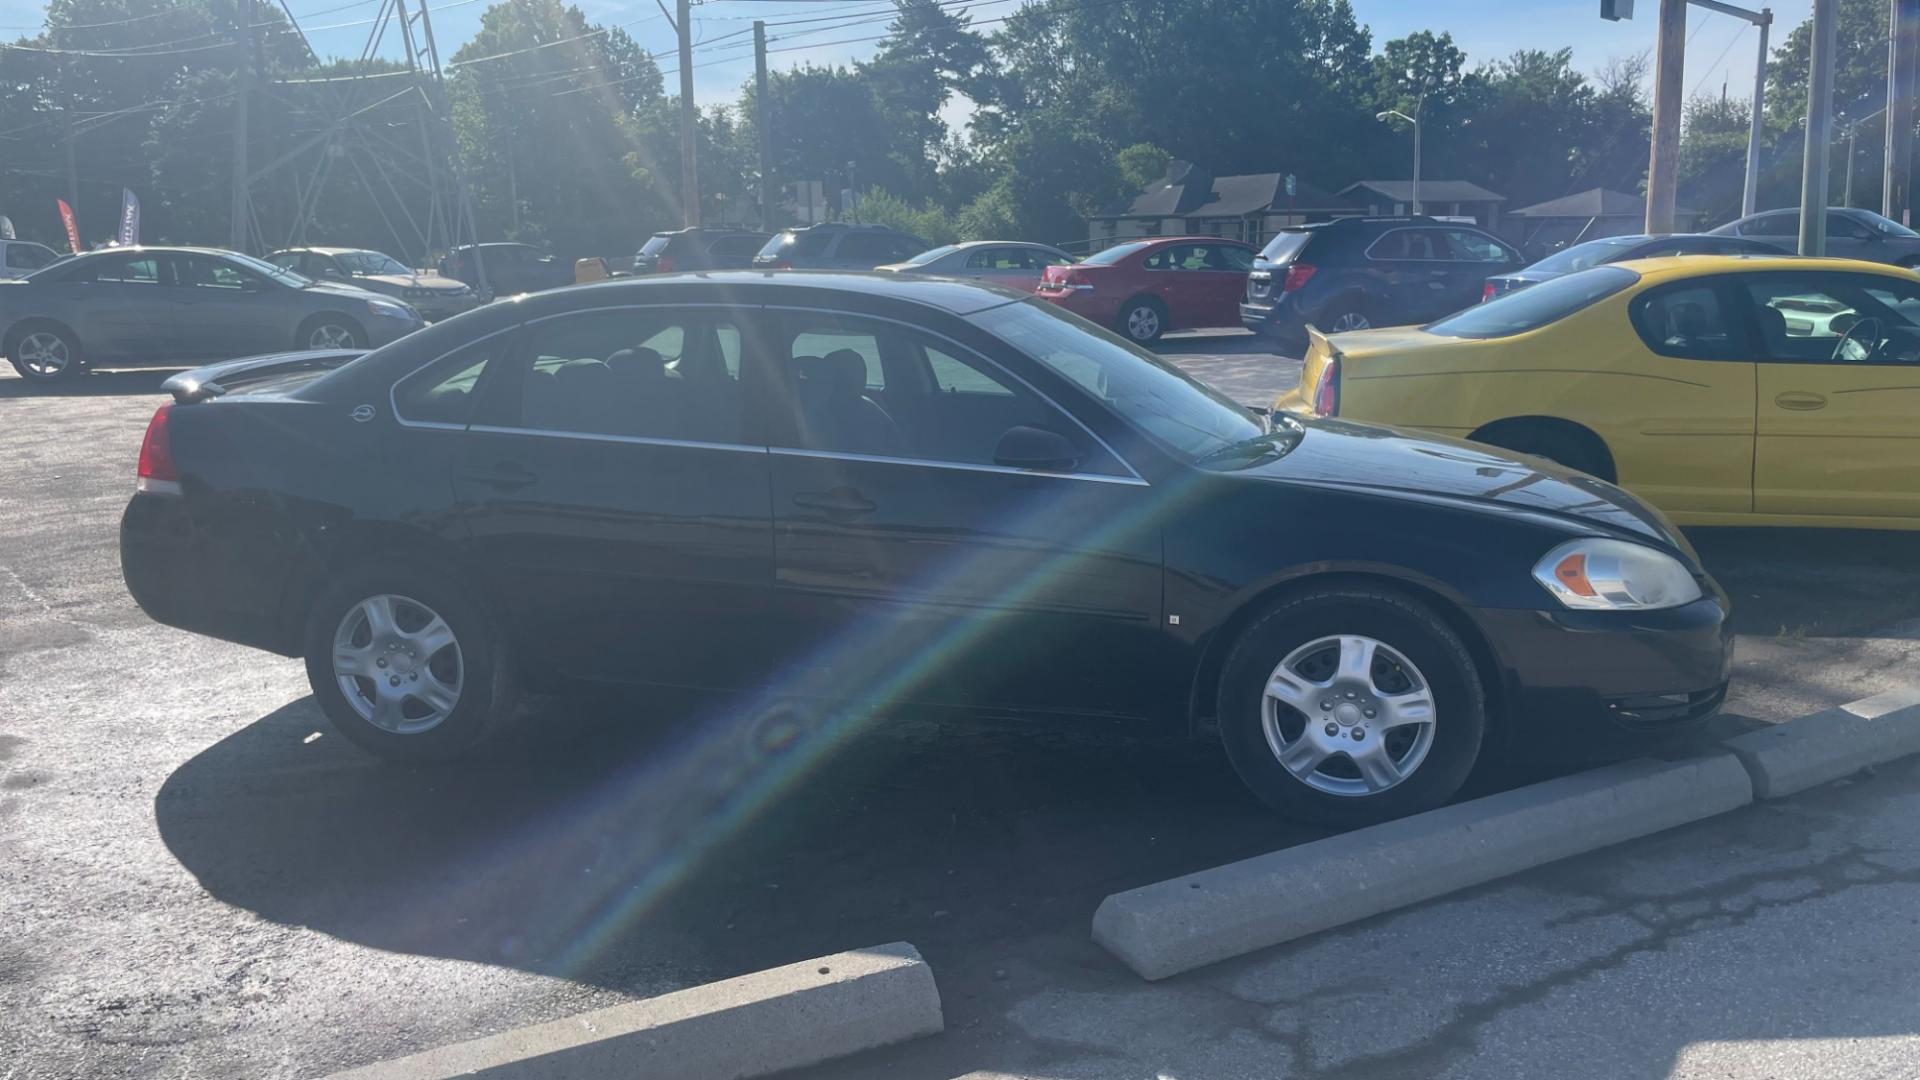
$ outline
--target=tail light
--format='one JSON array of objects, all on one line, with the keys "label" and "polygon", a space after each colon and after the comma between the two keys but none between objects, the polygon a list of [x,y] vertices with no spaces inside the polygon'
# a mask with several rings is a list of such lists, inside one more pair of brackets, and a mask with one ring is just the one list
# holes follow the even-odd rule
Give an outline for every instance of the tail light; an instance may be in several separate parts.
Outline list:
[{"label": "tail light", "polygon": [[1316,273],[1317,267],[1311,264],[1296,262],[1289,265],[1281,285],[1282,294],[1295,292],[1303,287],[1311,278]]},{"label": "tail light", "polygon": [[1095,287],[1078,268],[1060,268],[1056,270],[1051,268],[1045,272],[1048,276],[1042,281],[1043,286],[1059,290],[1090,290]]},{"label": "tail light", "polygon": [[171,449],[169,420],[173,402],[160,405],[149,422],[140,450],[137,469],[136,491],[158,494],[179,494],[181,490],[178,471]]},{"label": "tail light", "polygon": [[1485,302],[1494,298],[1499,290],[1493,282],[1489,281],[1484,284],[1481,300]]},{"label": "tail light", "polygon": [[1336,355],[1329,359],[1322,371],[1314,392],[1313,407],[1314,413],[1319,416],[1334,416],[1338,414],[1339,396],[1339,378],[1340,358]]},{"label": "tail light", "polygon": [[790,260],[784,259],[774,259],[767,262],[759,264],[763,269],[772,269],[781,270],[792,269],[792,264]]},{"label": "tail light", "polygon": [[656,271],[662,273],[669,273],[674,271],[674,263],[671,257],[666,255],[662,255],[656,258],[655,267]]}]

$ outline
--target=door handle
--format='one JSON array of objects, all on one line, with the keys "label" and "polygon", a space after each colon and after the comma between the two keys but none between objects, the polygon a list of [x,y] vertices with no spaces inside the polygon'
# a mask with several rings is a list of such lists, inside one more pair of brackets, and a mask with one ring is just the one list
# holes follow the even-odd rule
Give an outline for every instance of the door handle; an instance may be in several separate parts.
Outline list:
[{"label": "door handle", "polygon": [[821,511],[831,515],[851,516],[869,513],[877,508],[877,504],[867,499],[854,489],[846,487],[839,487],[823,492],[801,492],[794,495],[791,501],[797,506]]},{"label": "door handle", "polygon": [[1803,391],[1787,391],[1776,395],[1775,404],[1782,409],[1797,411],[1810,411],[1825,408],[1828,399],[1822,394]]},{"label": "door handle", "polygon": [[500,462],[491,468],[473,467],[461,469],[459,473],[461,478],[489,485],[502,490],[511,490],[531,485],[537,481],[538,475],[517,462]]}]

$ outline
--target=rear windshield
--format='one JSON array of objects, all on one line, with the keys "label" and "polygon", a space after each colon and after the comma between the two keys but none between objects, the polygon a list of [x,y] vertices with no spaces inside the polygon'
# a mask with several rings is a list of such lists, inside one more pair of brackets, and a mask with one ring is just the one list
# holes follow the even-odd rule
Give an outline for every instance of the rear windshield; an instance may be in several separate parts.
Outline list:
[{"label": "rear windshield", "polygon": [[810,230],[786,230],[772,237],[759,252],[759,256],[817,256],[825,254],[831,244],[832,234],[828,231]]},{"label": "rear windshield", "polygon": [[1467,309],[1425,327],[1428,332],[1445,336],[1480,339],[1502,337],[1531,331],[1582,309],[1637,282],[1639,274],[1619,266],[1608,265],[1592,268],[1557,278]]},{"label": "rear windshield", "polygon": [[1920,234],[1896,221],[1870,211],[1862,211],[1861,216],[1867,219],[1869,225],[1885,235],[1904,237],[1920,237]]},{"label": "rear windshield", "polygon": [[641,255],[658,255],[666,249],[673,239],[673,235],[669,233],[656,234],[649,238],[640,250]]},{"label": "rear windshield", "polygon": [[1094,254],[1083,260],[1082,265],[1107,265],[1115,263],[1148,247],[1148,242],[1133,242],[1110,247]]},{"label": "rear windshield", "polygon": [[1617,237],[1594,240],[1571,246],[1541,260],[1527,269],[1547,272],[1570,273],[1603,264],[1624,250],[1642,242],[1643,237]]},{"label": "rear windshield", "polygon": [[1305,231],[1283,231],[1273,237],[1259,255],[1262,259],[1275,263],[1289,262],[1299,255],[1310,239],[1312,234]]}]

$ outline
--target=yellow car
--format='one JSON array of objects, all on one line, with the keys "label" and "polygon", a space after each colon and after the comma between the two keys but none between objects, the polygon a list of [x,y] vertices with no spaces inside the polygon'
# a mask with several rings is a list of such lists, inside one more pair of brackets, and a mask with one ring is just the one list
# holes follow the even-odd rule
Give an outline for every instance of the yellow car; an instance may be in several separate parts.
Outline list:
[{"label": "yellow car", "polygon": [[1549,458],[1619,484],[1649,499],[1682,525],[1788,525],[1920,529],[1920,273],[1883,264],[1831,259],[1690,256],[1625,262],[1586,269],[1470,308],[1427,326],[1312,335],[1300,387],[1276,400],[1275,409],[1427,429]]}]

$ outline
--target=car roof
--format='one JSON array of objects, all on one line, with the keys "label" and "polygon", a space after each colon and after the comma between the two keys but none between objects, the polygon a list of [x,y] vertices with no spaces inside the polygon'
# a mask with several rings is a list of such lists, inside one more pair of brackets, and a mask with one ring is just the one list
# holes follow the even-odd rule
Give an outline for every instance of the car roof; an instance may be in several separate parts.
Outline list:
[{"label": "car roof", "polygon": [[797,295],[806,291],[845,291],[867,296],[913,303],[962,316],[1023,299],[1022,295],[993,286],[966,281],[865,272],[789,270],[772,271],[730,270],[612,279],[534,294],[529,300],[575,296],[588,293],[623,302],[642,302],[650,291],[681,289],[696,281],[758,294],[752,302],[763,303],[776,294],[789,291]]},{"label": "car roof", "polygon": [[210,247],[171,245],[132,245],[103,248],[81,253],[75,257],[118,254],[133,252],[176,253],[184,253],[226,256],[236,254],[230,250]]},{"label": "car roof", "polygon": [[1867,273],[1912,281],[1914,276],[1912,271],[1897,266],[1860,260],[1824,257],[1818,258],[1787,255],[1694,255],[1625,260],[1611,265],[1632,269],[1647,279],[1677,279],[1733,272],[1787,271],[1814,271]]}]

